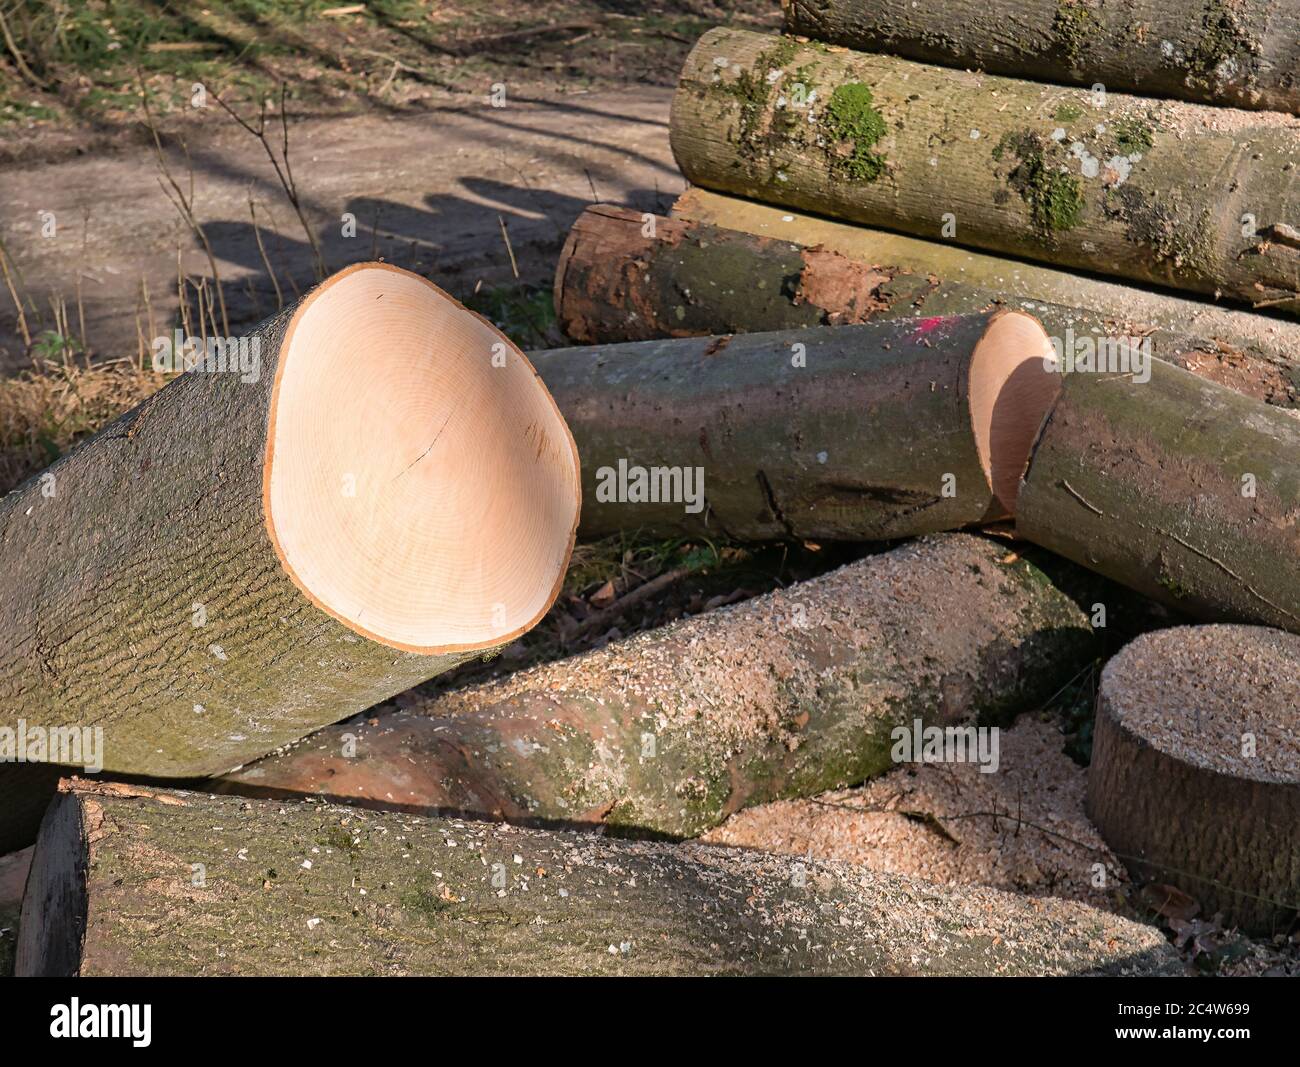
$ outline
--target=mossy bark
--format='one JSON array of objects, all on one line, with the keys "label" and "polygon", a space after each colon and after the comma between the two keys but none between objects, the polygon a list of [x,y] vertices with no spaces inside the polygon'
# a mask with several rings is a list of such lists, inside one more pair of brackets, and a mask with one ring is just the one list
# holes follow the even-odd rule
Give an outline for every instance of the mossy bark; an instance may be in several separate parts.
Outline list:
[{"label": "mossy bark", "polygon": [[[1296,145],[1300,122],[1271,113],[1244,113],[1231,123],[1218,122],[1215,109],[1109,94],[1099,109],[1088,92],[942,68],[731,29],[706,33],[689,56],[672,105],[671,134],[673,151],[686,178],[705,187],[998,252],[1300,312],[1300,249],[1292,241],[1300,171]],[[855,107],[853,123],[840,114]]]},{"label": "mossy bark", "polygon": [[865,51],[889,53],[919,61],[1052,82],[1090,86],[1098,82],[1113,90],[1241,107],[1300,112],[1300,5],[1293,0],[1188,0],[1173,4],[1157,0],[1129,0],[1119,5],[1087,0],[784,0],[786,32]]},{"label": "mossy bark", "polygon": [[[595,344],[677,336],[777,330],[794,326],[842,324],[944,314],[978,313],[1000,306],[1021,306],[1001,291],[890,264],[865,261],[822,244],[810,248],[796,240],[800,227],[791,227],[792,239],[783,240],[683,219],[648,217],[626,209],[601,206],[584,211],[571,231],[556,274],[555,303],[560,325],[576,342]],[[1262,354],[1174,330],[1126,325],[1115,310],[1104,312],[1033,301],[1032,312],[1065,349],[1082,340],[1104,343],[1117,338],[1149,346],[1151,355],[1283,408],[1300,406],[1300,364],[1270,351]]]},{"label": "mossy bark", "polygon": [[440,811],[525,821],[602,825],[626,833],[695,837],[745,806],[856,784],[892,767],[890,730],[897,725],[1004,721],[1047,700],[1098,653],[1086,614],[1030,563],[987,539],[958,534],[932,536],[730,609],[707,613],[563,662],[543,665],[491,683],[443,695],[370,724],[342,723],[222,779],[221,790],[279,797],[305,794],[426,813]]},{"label": "mossy bark", "polygon": [[[976,315],[702,339],[688,338],[545,351],[529,355],[572,431],[582,462],[582,510],[578,534],[589,537],[630,529],[668,536],[704,536],[748,540],[809,538],[883,540],[963,527],[1002,514],[979,461],[969,409],[967,379],[971,354],[992,316]],[[691,472],[697,495],[702,471],[702,498],[683,502],[684,490],[639,500],[614,483],[621,464],[627,469]]]},{"label": "mossy bark", "polygon": [[[1300,781],[1294,773],[1278,775],[1260,772],[1265,754],[1284,764],[1287,749],[1295,750],[1295,705],[1278,706],[1269,690],[1295,687],[1296,654],[1279,656],[1275,649],[1283,635],[1265,627],[1175,628],[1138,639],[1110,661],[1101,676],[1087,794],[1087,814],[1134,877],[1177,886],[1196,900],[1202,918],[1220,915],[1224,924],[1267,936],[1292,930],[1300,908],[1300,851],[1295,844],[1300,817]],[[1148,679],[1165,669],[1189,671],[1187,663],[1172,663],[1160,646],[1185,641],[1196,629],[1205,633],[1202,664],[1190,667],[1201,691],[1153,702]],[[1263,695],[1222,684],[1236,673],[1234,662],[1244,664],[1243,675],[1263,664],[1252,683],[1265,686]],[[1231,709],[1226,717],[1216,704],[1255,710],[1253,717]],[[1249,744],[1252,758],[1223,758]],[[1239,715],[1239,727],[1224,729],[1224,719]],[[1227,659],[1226,669],[1215,668],[1218,656]],[[1211,722],[1201,726],[1202,711]],[[1279,679],[1278,667],[1290,673]]]},{"label": "mossy bark", "polygon": [[1016,530],[1021,536],[1195,617],[1254,622],[1300,632],[1300,424],[1290,415],[1172,366],[1155,362],[1148,383],[1121,374],[1066,374],[1061,394],[1043,425],[1018,496]]},{"label": "mossy bark", "polygon": [[20,933],[18,974],[143,975],[244,975],[1177,974],[1178,957],[1156,930],[1072,902],[1028,900],[996,890],[931,886],[854,867],[706,846],[608,841],[603,838],[308,804],[267,803],[185,793],[100,790],[62,794],[42,827]]},{"label": "mossy bark", "polygon": [[[7,728],[102,730],[102,770],[122,774],[181,778],[217,774],[369,706],[478,654],[417,655],[370,640],[327,615],[304,596],[285,571],[268,535],[263,512],[263,470],[271,393],[290,307],[249,334],[260,345],[261,375],[249,383],[234,373],[188,371],[0,502],[0,552],[7,574],[0,610],[0,723]],[[59,770],[37,763],[0,763],[0,852],[31,843]]]}]

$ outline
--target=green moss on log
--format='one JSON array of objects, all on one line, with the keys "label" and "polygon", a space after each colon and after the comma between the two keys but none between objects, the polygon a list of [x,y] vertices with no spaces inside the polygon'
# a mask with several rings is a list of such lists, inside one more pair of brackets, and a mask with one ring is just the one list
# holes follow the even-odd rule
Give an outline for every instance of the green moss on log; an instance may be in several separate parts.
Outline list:
[{"label": "green moss on log", "polygon": [[1007,182],[1030,207],[1034,223],[1041,235],[1048,236],[1071,228],[1079,223],[1085,202],[1079,179],[1066,171],[1051,157],[1060,150],[1050,147],[1033,131],[1026,129],[1004,135],[993,150],[994,161],[1002,162],[1010,153],[1017,162],[1007,173]]},{"label": "green moss on log", "polygon": [[1096,15],[1084,0],[1060,0],[1052,25],[1052,33],[1060,49],[1072,65],[1078,65],[1091,40],[1100,28]]},{"label": "green moss on log", "polygon": [[[850,83],[836,87],[827,106],[822,124],[835,147],[834,169],[854,182],[874,181],[885,168],[885,158],[873,150],[873,146],[883,137],[886,131],[885,119],[875,107],[871,88],[863,83]],[[846,156],[840,152],[843,145],[852,146]]]}]

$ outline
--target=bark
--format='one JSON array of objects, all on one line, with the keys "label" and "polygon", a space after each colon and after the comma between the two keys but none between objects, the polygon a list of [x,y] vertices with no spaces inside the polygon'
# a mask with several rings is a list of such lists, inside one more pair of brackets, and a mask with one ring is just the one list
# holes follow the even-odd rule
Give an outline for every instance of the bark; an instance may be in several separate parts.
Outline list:
[{"label": "bark", "polygon": [[930,537],[730,608],[684,620],[586,654],[433,699],[370,724],[342,723],[226,777],[220,789],[266,796],[309,794],[424,813],[439,811],[524,821],[601,825],[634,834],[696,837],[745,806],[852,785],[892,768],[890,729],[900,725],[1003,722],[1046,701],[1098,653],[1087,615],[1037,568],[991,540],[956,534]]},{"label": "bark", "polygon": [[1088,92],[936,67],[735,30],[716,29],[704,36],[689,57],[673,103],[671,132],[673,151],[686,178],[702,186],[871,225],[879,225],[998,252],[1300,312],[1300,239],[1292,240],[1300,172],[1295,156],[1300,120],[1271,113],[1229,113],[1194,105],[1110,94],[1100,109]]},{"label": "bark", "polygon": [[1019,260],[1012,260],[968,249],[825,218],[696,188],[689,189],[673,204],[674,217],[827,249],[871,265],[897,269],[907,282],[915,274],[936,288],[929,296],[924,289],[912,300],[928,313],[962,313],[962,302],[942,299],[958,284],[992,292],[1013,307],[1034,313],[1040,302],[1077,307],[1103,316],[1122,330],[1139,333],[1152,329],[1209,339],[1230,365],[1245,359],[1277,363],[1282,378],[1277,387],[1293,396],[1300,385],[1300,323],[1265,311],[1247,311]]},{"label": "bark", "polygon": [[[568,423],[582,458],[583,498],[579,534],[589,538],[635,528],[652,535],[724,537],[741,540],[810,538],[884,540],[958,528],[1006,513],[993,496],[978,457],[967,392],[970,356],[993,316],[972,316],[702,339],[690,338],[532,352],[531,359]],[[693,472],[703,497],[683,504],[684,490],[640,499],[616,490],[614,475],[635,468]]]},{"label": "bark", "polygon": [[1053,82],[1090,86],[1099,82],[1113,90],[1252,108],[1300,112],[1300,5],[1293,0],[1190,0],[1173,4],[1156,0],[1130,0],[1119,6],[1095,0],[840,0],[784,0],[786,32],[865,51],[890,53],[914,60]]},{"label": "bark", "polygon": [[1102,674],[1088,787],[1088,813],[1108,843],[1136,876],[1179,887],[1197,901],[1204,918],[1221,913],[1224,923],[1267,935],[1291,929],[1300,905],[1300,852],[1294,844],[1300,809],[1300,639],[1263,627],[1221,625],[1170,629],[1138,638],[1110,661]]},{"label": "bark", "polygon": [[[1030,900],[990,889],[938,888],[841,864],[811,862],[717,847],[607,841],[597,837],[306,804],[278,804],[185,793],[120,792],[104,788],[63,793],[43,825],[24,908],[18,974],[145,975],[353,975],[1058,974],[1179,974],[1177,956],[1156,930],[1073,902]],[[205,865],[198,886],[193,864]]]},{"label": "bark", "polygon": [[[799,244],[799,227],[787,241],[684,219],[655,218],[650,232],[641,212],[604,205],[588,208],[573,226],[558,265],[554,296],[560,326],[573,340],[589,345],[666,337],[777,330],[801,326],[846,324],[939,314],[976,313],[1018,302],[999,291],[907,267],[864,260],[825,244]],[[1066,341],[1130,338],[1149,344],[1152,355],[1283,408],[1300,406],[1300,392],[1293,377],[1299,367],[1269,348],[1261,354],[1179,331],[1125,323],[1115,314],[1035,301],[1031,309],[1051,337]]]},{"label": "bark", "polygon": [[[264,322],[249,338],[260,347],[262,366],[255,382],[234,373],[186,372],[31,481],[0,500],[0,553],[8,576],[0,608],[0,758],[38,761],[0,763],[0,852],[30,843],[63,764],[87,765],[99,730],[102,771],[123,775],[181,778],[219,774],[486,652],[462,649],[423,655],[392,646],[330,616],[292,580],[268,532],[262,493],[271,401],[283,340],[296,306]],[[75,737],[75,745],[43,752],[22,744],[55,729]]]},{"label": "bark", "polygon": [[1294,520],[1300,509],[1300,420],[1157,360],[1146,383],[1124,375],[1079,372],[1065,375],[1061,394],[1044,423],[1018,497],[1016,529],[1021,536],[1195,617],[1263,623],[1300,631],[1300,534]]}]

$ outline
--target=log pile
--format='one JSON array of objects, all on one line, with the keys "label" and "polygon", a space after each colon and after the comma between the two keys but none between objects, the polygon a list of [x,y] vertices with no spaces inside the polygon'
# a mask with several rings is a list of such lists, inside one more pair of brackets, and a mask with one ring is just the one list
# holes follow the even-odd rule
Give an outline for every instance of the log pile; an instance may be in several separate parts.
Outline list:
[{"label": "log pile", "polygon": [[[378,263],[350,267],[256,330],[259,375],[198,366],[0,503],[0,552],[15,591],[0,604],[0,746],[41,735],[42,756],[0,762],[0,852],[36,841],[22,907],[16,969],[22,974],[1162,974],[1182,971],[1178,955],[1123,897],[1129,917],[973,887],[937,887],[844,865],[687,843],[743,808],[855,785],[915,761],[923,737],[976,744],[1023,712],[1050,710],[1101,666],[1121,585],[1150,621],[1206,620],[1141,635],[1100,670],[1087,813],[1129,875],[1189,896],[1208,921],[1285,934],[1300,906],[1294,835],[1300,779],[1300,473],[1300,118],[1264,109],[1295,109],[1295,5],[1237,4],[1209,29],[1181,11],[998,0],[990,6],[788,0],[785,37],[715,28],[690,53],[672,104],[671,147],[692,187],[667,218],[596,204],[576,220],[556,266],[555,313],[574,345],[525,355],[425,279]],[[576,537],[708,543],[848,544],[858,559],[815,578],[472,686],[407,695],[401,713],[367,710],[439,674],[518,643],[560,595]],[[77,759],[50,756],[61,730],[84,744]]]},{"label": "log pile", "polygon": [[[685,177],[703,187],[873,226],[885,226],[995,252],[1225,298],[1249,306],[1268,305],[1300,313],[1300,221],[1293,212],[1300,178],[1295,159],[1300,118],[1267,112],[1241,112],[1228,124],[1204,106],[1108,93],[1100,109],[1080,90],[920,64],[890,56],[858,53],[740,30],[718,29],[706,33],[690,55],[674,98],[671,126],[673,152]],[[1214,176],[1232,173],[1230,187]]]}]

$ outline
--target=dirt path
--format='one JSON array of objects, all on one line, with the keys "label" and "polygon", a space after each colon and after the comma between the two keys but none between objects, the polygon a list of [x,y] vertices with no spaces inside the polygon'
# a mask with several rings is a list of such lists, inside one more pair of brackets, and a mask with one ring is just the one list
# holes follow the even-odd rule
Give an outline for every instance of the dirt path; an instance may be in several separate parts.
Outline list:
[{"label": "dirt path", "polygon": [[[502,227],[504,221],[522,283],[545,287],[567,228],[585,206],[598,198],[646,210],[664,210],[684,185],[669,152],[667,129],[670,89],[639,86],[534,100],[512,99],[500,108],[459,98],[419,116],[387,117],[378,114],[305,121],[290,127],[290,158],[307,213],[331,271],[363,259],[380,258],[424,272],[461,297],[514,280]],[[0,175],[0,233],[17,268],[32,334],[53,325],[51,302],[64,301],[71,335],[83,334],[97,359],[136,355],[144,342],[172,328],[178,305],[177,267],[197,279],[211,274],[200,244],[163,191],[158,162],[150,148],[133,148],[41,166],[7,168]],[[210,135],[190,138],[189,165],[180,146],[168,146],[169,167],[185,190],[192,164],[194,213],[210,239],[222,279],[233,334],[276,308],[275,281],[286,299],[313,281],[312,252],[259,142],[214,109]],[[11,300],[0,291],[0,372],[10,372],[26,360]],[[274,280],[265,265],[250,212],[251,194]],[[355,236],[344,236],[345,212],[355,216]]]}]

